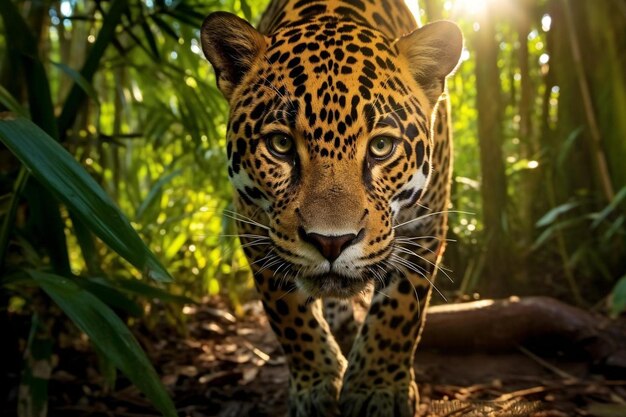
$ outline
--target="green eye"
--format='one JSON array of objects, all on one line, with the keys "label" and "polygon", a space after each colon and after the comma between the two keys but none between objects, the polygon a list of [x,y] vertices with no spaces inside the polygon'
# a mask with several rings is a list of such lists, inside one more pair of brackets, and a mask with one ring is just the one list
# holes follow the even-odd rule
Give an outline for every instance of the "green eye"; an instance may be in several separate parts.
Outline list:
[{"label": "green eye", "polygon": [[267,142],[269,147],[272,151],[280,156],[285,156],[292,152],[294,146],[293,139],[289,136],[285,134],[280,133],[276,133],[269,136]]},{"label": "green eye", "polygon": [[390,156],[395,147],[393,138],[386,136],[378,136],[369,141],[369,151],[372,156],[379,159],[384,158]]}]

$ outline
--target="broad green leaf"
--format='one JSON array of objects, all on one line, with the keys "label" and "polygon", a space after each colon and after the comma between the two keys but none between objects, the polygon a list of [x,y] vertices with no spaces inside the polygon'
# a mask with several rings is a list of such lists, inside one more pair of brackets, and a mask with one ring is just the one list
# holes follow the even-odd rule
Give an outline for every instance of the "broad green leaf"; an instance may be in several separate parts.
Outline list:
[{"label": "broad green leaf", "polygon": [[34,176],[59,199],[103,241],[112,249],[149,277],[159,280],[171,280],[170,276],[157,258],[147,247],[125,217],[109,197],[95,181],[73,158],[70,154],[44,132],[31,122],[22,118],[0,121],[0,139],[31,171]]},{"label": "broad green leaf", "polygon": [[119,369],[132,381],[135,386],[147,396],[155,407],[166,417],[176,417],[177,413],[172,402],[154,369],[140,346],[128,328],[112,310],[98,298],[68,278],[52,274],[35,271],[27,271],[30,276],[37,281],[42,288],[59,306],[68,316],[110,360]]},{"label": "broad green leaf", "polygon": [[543,216],[536,222],[536,227],[543,227],[553,223],[560,215],[565,213],[579,206],[580,202],[571,202],[560,205],[551,209]]},{"label": "broad green leaf", "polygon": [[616,317],[623,312],[626,311],[626,275],[619,280],[613,289],[610,299],[610,315],[615,318]]}]

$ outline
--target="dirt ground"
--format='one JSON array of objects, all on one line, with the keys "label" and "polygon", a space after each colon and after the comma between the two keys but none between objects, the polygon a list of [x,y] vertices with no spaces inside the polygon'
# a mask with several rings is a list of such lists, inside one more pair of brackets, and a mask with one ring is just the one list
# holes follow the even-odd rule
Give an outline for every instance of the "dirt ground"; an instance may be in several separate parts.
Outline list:
[{"label": "dirt ground", "polygon": [[[166,323],[149,332],[137,330],[137,337],[148,353],[172,396],[181,416],[196,417],[244,417],[285,416],[288,378],[286,363],[258,302],[246,304],[244,319],[237,319],[219,302],[212,300],[199,306],[185,308],[184,335],[179,335]],[[459,353],[418,350],[416,361],[416,374],[420,389],[420,415],[432,417],[488,416],[513,417],[558,417],[573,416],[626,417],[626,375],[611,379],[596,373],[586,360],[557,353],[544,358],[521,346],[515,351],[494,353],[476,352]],[[90,353],[88,343],[84,341],[66,346],[60,353],[50,386],[50,416],[68,417],[92,416],[138,417],[159,415],[133,386],[123,380],[113,389],[103,389],[94,355]],[[0,416],[15,416],[15,403],[10,401],[0,408]]]}]

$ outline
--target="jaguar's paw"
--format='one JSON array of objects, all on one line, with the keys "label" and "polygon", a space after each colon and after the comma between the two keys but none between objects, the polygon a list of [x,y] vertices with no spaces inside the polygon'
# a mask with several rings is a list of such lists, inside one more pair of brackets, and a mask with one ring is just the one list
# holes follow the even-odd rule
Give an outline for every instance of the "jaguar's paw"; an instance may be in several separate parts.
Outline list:
[{"label": "jaguar's paw", "polygon": [[289,398],[289,408],[288,417],[336,417],[340,416],[338,401],[339,392],[341,384],[341,379],[328,379],[304,389],[291,392]]},{"label": "jaguar's paw", "polygon": [[359,388],[352,390],[346,389],[344,386],[339,402],[342,417],[416,417],[419,398],[416,383],[409,383],[408,385],[379,387],[373,388]]}]

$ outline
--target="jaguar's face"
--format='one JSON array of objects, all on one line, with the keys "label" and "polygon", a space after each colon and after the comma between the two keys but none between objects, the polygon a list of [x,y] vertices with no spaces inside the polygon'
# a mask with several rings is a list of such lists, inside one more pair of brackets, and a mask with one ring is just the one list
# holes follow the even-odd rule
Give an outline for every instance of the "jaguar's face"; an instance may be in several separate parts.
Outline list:
[{"label": "jaguar's face", "polygon": [[430,119],[435,102],[441,91],[442,78],[426,85],[420,83],[411,67],[410,48],[400,42],[390,41],[377,31],[348,22],[328,21],[287,28],[269,37],[252,35],[257,50],[244,75],[234,84],[232,76],[225,79],[215,56],[212,61],[220,73],[221,86],[231,105],[228,139],[229,176],[239,196],[240,204],[257,207],[256,221],[263,223],[271,242],[271,249],[266,249],[267,259],[281,259],[273,266],[312,295],[350,296],[363,289],[370,281],[384,278],[394,241],[393,218],[402,208],[416,203],[426,186],[430,175]]}]

